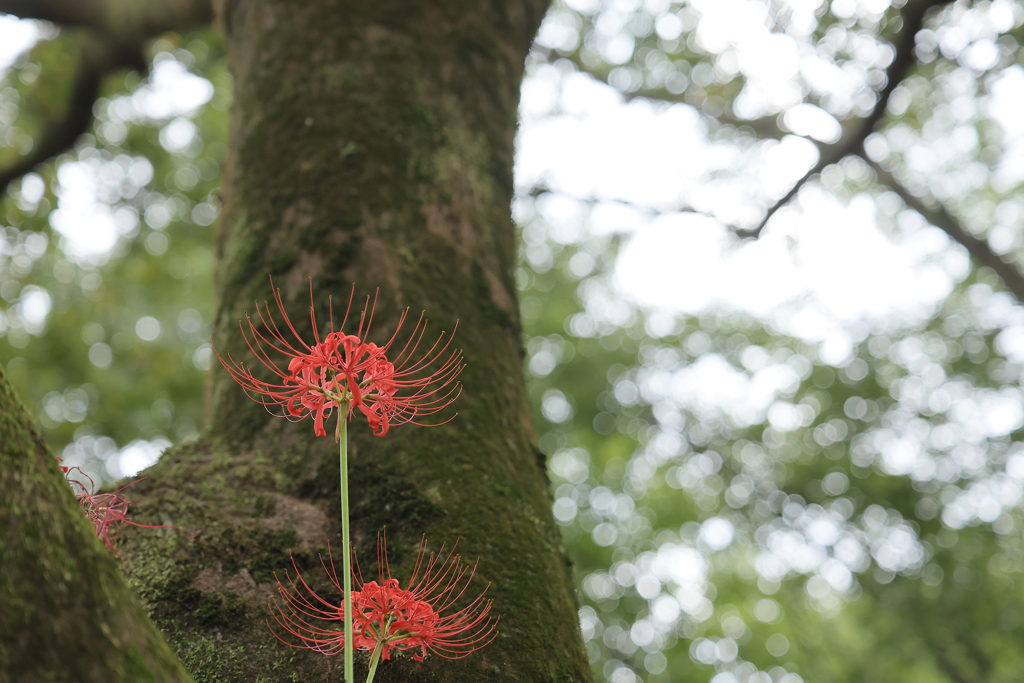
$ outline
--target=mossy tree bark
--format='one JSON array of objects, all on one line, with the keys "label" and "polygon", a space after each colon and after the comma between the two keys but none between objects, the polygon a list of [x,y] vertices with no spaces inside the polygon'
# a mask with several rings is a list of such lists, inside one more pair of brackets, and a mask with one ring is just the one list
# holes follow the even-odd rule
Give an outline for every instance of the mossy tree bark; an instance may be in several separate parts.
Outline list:
[{"label": "mossy tree bark", "polygon": [[189,678],[141,606],[133,598],[115,559],[96,537],[41,436],[0,369],[0,470],[3,474],[4,492],[0,499],[0,680],[11,683],[34,683],[41,681],[180,683]]},{"label": "mossy tree bark", "polygon": [[[438,427],[401,426],[379,439],[357,418],[350,427],[354,538],[365,572],[371,571],[375,536],[387,525],[392,572],[405,579],[423,533],[434,549],[457,540],[465,558],[482,558],[472,591],[487,585],[501,622],[496,642],[458,662],[432,657],[420,664],[405,656],[381,664],[378,681],[588,681],[591,676],[580,638],[568,567],[550,511],[550,494],[531,422],[523,375],[521,342],[513,275],[516,246],[510,216],[513,145],[523,61],[548,1],[390,0],[376,2],[231,0],[220,8],[236,90],[218,246],[218,306],[213,340],[220,352],[251,360],[236,322],[270,295],[268,275],[282,288],[291,319],[308,340],[308,281],[314,281],[318,319],[327,320],[327,295],[344,303],[355,281],[361,296],[380,288],[375,327],[384,341],[404,308],[429,311],[433,333],[459,326],[456,340],[467,360],[457,419]],[[310,422],[295,424],[269,415],[217,368],[209,386],[210,424],[206,439],[170,452],[133,491],[136,520],[182,526],[193,535],[135,530],[122,550],[129,579],[197,681],[339,681],[342,659],[283,646],[267,632],[267,603],[275,593],[274,573],[290,568],[289,550],[303,573],[322,590],[327,585],[316,555],[340,544],[337,450],[333,438],[315,438]],[[357,658],[357,681],[364,677],[367,657]]]}]

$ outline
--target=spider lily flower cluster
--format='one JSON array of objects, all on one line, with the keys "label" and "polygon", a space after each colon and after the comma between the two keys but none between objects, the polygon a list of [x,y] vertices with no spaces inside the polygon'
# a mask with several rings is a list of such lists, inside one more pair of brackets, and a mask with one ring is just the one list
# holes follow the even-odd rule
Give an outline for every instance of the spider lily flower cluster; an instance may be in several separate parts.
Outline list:
[{"label": "spider lily flower cluster", "polygon": [[[384,436],[392,426],[409,423],[432,427],[447,422],[423,423],[418,420],[446,409],[460,394],[462,385],[456,380],[464,367],[460,350],[448,351],[452,340],[443,333],[426,349],[426,322],[422,313],[404,345],[396,342],[409,313],[404,310],[390,339],[381,346],[367,341],[376,308],[376,299],[367,298],[354,333],[346,333],[355,287],[337,332],[331,306],[328,332],[323,336],[315,318],[312,286],[310,282],[310,315],[313,343],[304,342],[287,315],[280,290],[272,289],[281,322],[280,326],[267,303],[257,307],[257,321],[248,316],[239,326],[248,348],[273,379],[259,379],[249,367],[217,353],[219,361],[250,398],[263,404],[271,413],[297,421],[312,415],[315,436],[326,436],[325,421],[338,411],[336,438],[339,445],[341,523],[344,548],[342,576],[320,559],[326,572],[343,597],[339,604],[324,600],[307,585],[295,566],[298,584],[289,577],[290,590],[279,582],[283,604],[272,611],[279,626],[300,642],[287,644],[327,654],[344,653],[345,682],[353,683],[354,649],[373,651],[367,682],[372,681],[378,662],[397,650],[420,650],[413,657],[421,661],[429,651],[447,658],[460,658],[489,643],[495,635],[489,604],[482,594],[461,609],[455,610],[476,570],[468,572],[451,552],[439,563],[433,554],[424,563],[425,541],[421,548],[409,587],[402,590],[398,581],[382,573],[379,581],[357,582],[358,590],[352,590],[355,574],[351,568],[347,439],[347,425],[357,410],[366,418],[375,435]],[[386,551],[381,540],[378,551],[379,568],[387,568]]]},{"label": "spider lily flower cluster", "polygon": [[[327,435],[324,423],[335,409],[345,408],[344,418],[350,419],[357,409],[365,416],[377,436],[384,436],[391,426],[408,423],[419,424],[418,419],[442,411],[458,397],[462,386],[455,380],[464,367],[460,351],[448,351],[452,339],[443,334],[425,351],[421,351],[427,326],[421,313],[407,342],[398,349],[396,342],[409,310],[402,312],[393,336],[382,346],[365,341],[373,322],[376,300],[367,299],[354,334],[344,333],[352,305],[352,296],[338,332],[333,329],[333,309],[330,318],[330,330],[323,338],[314,315],[312,283],[310,289],[310,316],[313,334],[313,344],[304,342],[287,316],[279,289],[274,288],[274,300],[283,323],[279,326],[267,303],[257,309],[258,323],[248,316],[240,327],[247,345],[258,360],[275,378],[269,381],[256,377],[251,369],[231,358],[218,357],[227,371],[252,399],[262,403],[276,414],[296,421],[312,415],[316,436]],[[286,363],[275,359],[275,355],[287,359]]]},{"label": "spider lily flower cluster", "polygon": [[[142,479],[134,481],[111,493],[94,493],[95,481],[78,467],[66,467],[61,457],[57,457],[62,472],[74,492],[80,507],[92,524],[97,536],[103,541],[104,545],[120,559],[120,555],[115,548],[117,538],[124,524],[146,528],[165,528],[176,529],[178,527],[146,525],[132,521],[128,514],[131,503],[120,493]],[[88,480],[88,486],[83,480]]]},{"label": "spider lily flower cluster", "polygon": [[[393,651],[414,650],[413,659],[421,662],[429,652],[448,659],[460,659],[487,645],[496,635],[497,619],[490,616],[491,604],[485,597],[486,589],[458,610],[455,606],[465,594],[477,568],[463,565],[454,548],[445,555],[443,546],[437,554],[426,554],[426,539],[422,539],[412,573],[405,589],[390,575],[385,542],[382,537],[378,542],[378,580],[364,582],[357,571],[353,576],[358,587],[353,593],[353,648],[374,653],[374,659],[389,660]],[[301,575],[293,559],[296,577],[286,576],[286,583],[277,578],[281,603],[273,603],[271,607],[275,621],[286,637],[271,629],[276,637],[290,646],[332,655],[342,650],[346,635],[340,627],[344,617],[344,605],[321,597],[312,589]],[[321,559],[322,566],[329,580],[339,592],[343,589],[330,554],[328,560]],[[299,642],[285,639],[289,635]]]}]

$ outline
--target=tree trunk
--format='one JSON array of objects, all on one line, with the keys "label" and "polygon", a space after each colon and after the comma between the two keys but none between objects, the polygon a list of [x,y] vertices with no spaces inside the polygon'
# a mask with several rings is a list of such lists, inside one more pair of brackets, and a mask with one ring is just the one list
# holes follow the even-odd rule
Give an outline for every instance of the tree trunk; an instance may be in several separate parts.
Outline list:
[{"label": "tree trunk", "polygon": [[[423,533],[433,549],[456,540],[466,559],[482,558],[471,591],[488,590],[501,621],[496,642],[463,660],[395,658],[380,665],[377,681],[590,681],[591,677],[579,632],[568,566],[550,511],[550,494],[531,421],[522,368],[521,334],[513,280],[516,246],[510,215],[513,148],[520,80],[527,51],[547,0],[372,2],[233,0],[219,8],[235,82],[235,102],[218,240],[218,309],[213,336],[217,350],[252,363],[236,322],[271,294],[268,276],[281,288],[291,318],[303,336],[311,340],[308,286],[313,280],[318,319],[326,321],[328,294],[343,309],[354,281],[361,296],[381,290],[374,327],[385,341],[405,306],[429,312],[432,333],[458,326],[456,341],[467,361],[457,418],[440,427],[400,426],[379,438],[359,419],[350,425],[353,535],[365,575],[372,572],[376,534],[386,525],[393,574],[405,581]],[[171,451],[132,492],[137,521],[181,526],[191,534],[134,529],[123,551],[128,578],[196,681],[339,681],[342,659],[290,648],[274,639],[265,625],[278,574],[290,568],[289,550],[306,578],[321,588],[327,584],[316,558],[332,542],[340,565],[339,472],[337,446],[331,437],[314,438],[312,424],[277,419],[251,400],[217,367],[209,385],[209,436]],[[357,681],[365,676],[366,656],[357,657]]]},{"label": "tree trunk", "polygon": [[133,598],[112,554],[100,543],[79,507],[55,460],[0,369],[0,470],[3,474],[4,492],[0,499],[0,681],[7,683],[34,683],[41,681],[176,683],[189,679],[139,604]]}]

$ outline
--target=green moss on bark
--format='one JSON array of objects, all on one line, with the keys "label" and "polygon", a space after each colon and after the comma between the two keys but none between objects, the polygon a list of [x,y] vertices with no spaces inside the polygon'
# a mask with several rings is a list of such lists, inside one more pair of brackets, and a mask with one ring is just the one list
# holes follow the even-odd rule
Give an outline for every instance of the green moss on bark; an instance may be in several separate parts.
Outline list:
[{"label": "green moss on bark", "polygon": [[177,682],[190,680],[137,601],[133,598],[114,558],[98,539],[29,416],[0,369],[0,471],[4,476],[4,493],[0,500],[0,678],[13,683],[44,681],[109,682]]}]

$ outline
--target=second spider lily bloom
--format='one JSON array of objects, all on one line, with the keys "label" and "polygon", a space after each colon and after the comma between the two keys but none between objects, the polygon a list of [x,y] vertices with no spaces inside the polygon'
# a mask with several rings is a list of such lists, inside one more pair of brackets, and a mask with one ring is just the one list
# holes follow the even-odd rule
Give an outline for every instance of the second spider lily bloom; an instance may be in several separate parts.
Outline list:
[{"label": "second spider lily bloom", "polygon": [[480,561],[468,568],[455,553],[455,545],[446,555],[443,544],[437,553],[427,554],[425,536],[421,541],[414,566],[406,589],[401,588],[399,580],[392,578],[388,561],[385,536],[381,535],[378,540],[378,580],[363,583],[360,578],[361,608],[354,615],[363,626],[363,632],[376,639],[382,659],[389,660],[392,650],[419,649],[412,657],[421,662],[429,652],[448,659],[462,658],[489,644],[496,636],[497,618],[490,617],[491,601],[485,598],[486,589],[459,609],[455,606],[462,601]]},{"label": "second spider lily bloom", "polygon": [[392,425],[418,421],[419,417],[437,413],[452,403],[462,390],[456,379],[463,368],[461,351],[448,351],[452,338],[442,333],[426,351],[421,350],[426,332],[426,322],[421,314],[405,346],[398,350],[395,346],[399,331],[407,319],[408,310],[403,312],[390,339],[382,346],[366,342],[373,322],[376,300],[367,299],[354,334],[344,332],[352,307],[352,296],[338,331],[334,329],[333,310],[329,303],[330,316],[329,331],[322,336],[315,317],[311,282],[309,311],[312,328],[312,344],[303,340],[288,317],[279,289],[273,289],[275,302],[282,324],[278,325],[269,305],[257,306],[257,321],[246,316],[246,323],[240,325],[247,346],[272,376],[270,380],[257,377],[250,368],[229,357],[218,356],[223,366],[252,399],[262,403],[278,415],[297,420],[313,415],[315,435],[323,437],[327,432],[324,423],[335,410],[344,406],[346,413],[338,418],[350,419],[357,408],[366,418],[377,436],[383,436]]},{"label": "second spider lily bloom", "polygon": [[[422,540],[408,587],[403,589],[397,579],[391,578],[384,538],[378,542],[379,581],[363,582],[358,575],[354,577],[359,587],[353,593],[353,649],[373,652],[372,669],[379,659],[390,659],[393,651],[414,650],[413,658],[421,662],[429,652],[450,659],[462,658],[483,647],[495,638],[497,619],[490,616],[491,604],[485,597],[486,589],[467,603],[463,598],[477,568],[464,566],[454,551],[426,554],[426,540]],[[336,654],[344,647],[345,633],[340,627],[345,613],[340,602],[325,599],[309,587],[292,560],[296,578],[287,577],[287,584],[278,580],[281,603],[272,603],[271,610],[278,626],[299,642],[291,642],[272,630],[278,639],[293,647],[308,649],[330,655]],[[330,555],[328,561],[321,557],[322,567],[336,590],[341,591],[341,584]]]}]

